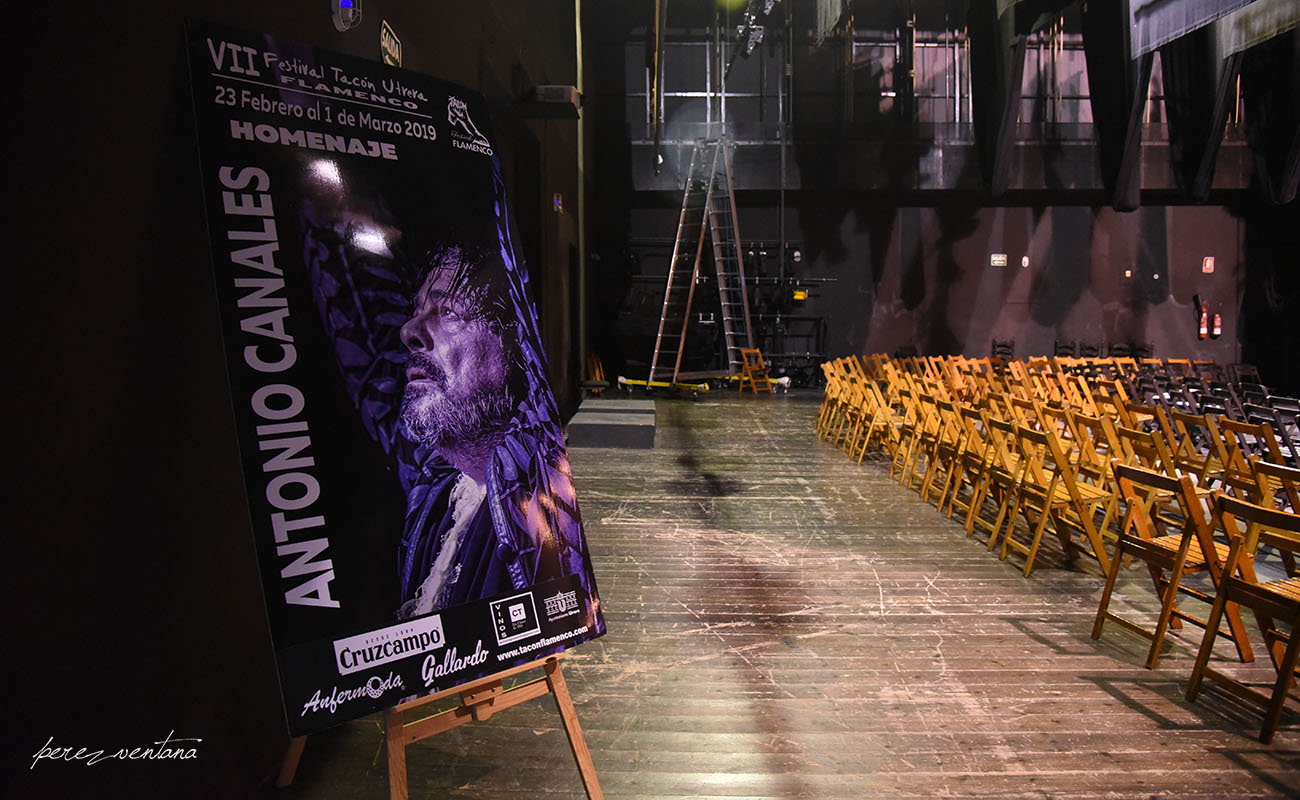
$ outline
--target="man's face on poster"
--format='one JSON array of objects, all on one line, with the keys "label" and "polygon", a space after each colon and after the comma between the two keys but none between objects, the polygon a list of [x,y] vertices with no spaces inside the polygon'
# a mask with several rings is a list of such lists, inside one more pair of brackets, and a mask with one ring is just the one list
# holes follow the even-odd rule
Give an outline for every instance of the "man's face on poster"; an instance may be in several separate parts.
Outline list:
[{"label": "man's face on poster", "polygon": [[440,449],[483,450],[491,449],[513,413],[514,404],[509,385],[510,362],[500,327],[484,314],[486,287],[455,285],[457,270],[433,268],[415,297],[413,316],[401,328],[401,339],[411,353],[406,368],[407,384],[403,395],[402,416],[410,433],[417,439]]}]

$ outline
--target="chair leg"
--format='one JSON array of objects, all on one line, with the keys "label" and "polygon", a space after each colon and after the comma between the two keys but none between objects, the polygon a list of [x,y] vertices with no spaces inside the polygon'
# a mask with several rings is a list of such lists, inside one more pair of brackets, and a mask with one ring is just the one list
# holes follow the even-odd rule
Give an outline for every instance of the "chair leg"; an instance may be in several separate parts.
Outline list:
[{"label": "chair leg", "polygon": [[[1024,494],[1016,493],[1015,502],[1011,504],[1009,516],[1007,510],[1006,497],[1000,508],[986,549],[991,552],[997,547],[999,539],[1001,539],[1002,547],[999,558],[1004,561],[1007,556],[1008,541],[1013,537],[1017,518],[1021,511]],[[1027,522],[1032,527],[1032,522],[1029,522],[1028,510],[1025,511]],[[1007,521],[1006,530],[1003,530],[1004,514]]]},{"label": "chair leg", "polygon": [[1218,590],[1207,621],[1206,629],[1188,685],[1185,698],[1190,702],[1195,702],[1210,658],[1230,591],[1228,587],[1229,577],[1225,576]]},{"label": "chair leg", "polygon": [[1116,583],[1123,554],[1123,540],[1121,539],[1117,544],[1115,555],[1112,560],[1110,569],[1107,574],[1107,578],[1100,601],[1098,610],[1092,630],[1091,637],[1096,640],[1100,638],[1108,612],[1109,603]]},{"label": "chair leg", "polygon": [[1164,643],[1166,631],[1169,625],[1177,599],[1178,588],[1180,584],[1184,563],[1180,558],[1173,566],[1170,576],[1166,584],[1161,610],[1155,630],[1153,640],[1147,656],[1146,665],[1148,669],[1154,669],[1158,663]]},{"label": "chair leg", "polygon": [[[990,539],[987,549],[990,551],[994,549],[999,534],[1002,530],[1004,520],[1007,520],[1007,529],[1002,537],[1009,536],[1014,531],[1016,515],[1016,511],[1021,501],[1021,495],[1017,492],[1013,494],[1016,502],[1012,503],[1013,491],[1009,486],[1003,492],[998,511],[990,533]],[[1008,510],[1010,506],[1011,512],[1008,520]]]},{"label": "chair leg", "polygon": [[1022,574],[1026,579],[1030,576],[1033,566],[1050,514],[1048,510],[1044,509],[1028,553]]},{"label": "chair leg", "polygon": [[972,487],[972,497],[966,510],[965,529],[967,537],[974,536],[975,519],[988,491],[989,478],[981,477]]},{"label": "chair leg", "polygon": [[1240,609],[1236,603],[1230,603],[1225,608],[1228,627],[1242,663],[1252,663],[1254,659],[1253,650],[1247,634],[1245,625],[1240,615]]},{"label": "chair leg", "polygon": [[1297,658],[1300,654],[1300,631],[1293,631],[1278,671],[1278,678],[1274,688],[1272,698],[1266,713],[1260,739],[1263,744],[1270,744],[1278,726],[1290,688],[1293,681]]}]

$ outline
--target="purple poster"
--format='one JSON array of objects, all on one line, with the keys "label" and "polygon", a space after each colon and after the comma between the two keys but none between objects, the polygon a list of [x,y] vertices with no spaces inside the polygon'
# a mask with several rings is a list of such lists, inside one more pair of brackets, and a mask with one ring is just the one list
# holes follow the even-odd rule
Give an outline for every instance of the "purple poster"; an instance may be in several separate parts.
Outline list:
[{"label": "purple poster", "polygon": [[561,650],[603,634],[604,626],[562,435],[484,103],[471,91],[432,78],[287,40],[209,25],[195,25],[188,38],[210,241],[250,515],[290,731],[300,735]]}]

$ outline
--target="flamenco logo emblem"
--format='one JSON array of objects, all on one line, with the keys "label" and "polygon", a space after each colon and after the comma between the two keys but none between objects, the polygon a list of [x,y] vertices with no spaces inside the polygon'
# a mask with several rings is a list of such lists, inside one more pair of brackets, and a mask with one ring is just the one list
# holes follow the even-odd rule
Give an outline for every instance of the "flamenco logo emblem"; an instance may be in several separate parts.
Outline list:
[{"label": "flamenco logo emblem", "polygon": [[451,125],[452,144],[457,148],[471,150],[489,156],[493,153],[488,140],[477,128],[470,116],[465,102],[454,96],[448,96],[448,121]]}]

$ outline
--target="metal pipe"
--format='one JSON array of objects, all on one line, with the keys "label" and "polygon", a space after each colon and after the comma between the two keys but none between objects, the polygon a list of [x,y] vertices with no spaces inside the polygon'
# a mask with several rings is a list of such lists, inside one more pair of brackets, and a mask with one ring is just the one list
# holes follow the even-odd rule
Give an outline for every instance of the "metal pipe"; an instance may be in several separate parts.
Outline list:
[{"label": "metal pipe", "polygon": [[778,233],[779,237],[778,260],[778,277],[784,280],[787,254],[786,212],[785,196],[787,173],[786,161],[787,157],[788,126],[785,116],[785,93],[792,74],[792,32],[793,2],[786,8],[786,32],[784,44],[783,73],[778,85],[778,126],[780,166]]},{"label": "metal pipe", "polygon": [[577,206],[576,213],[578,264],[577,288],[578,302],[578,374],[591,378],[587,373],[587,293],[586,268],[587,262],[586,219],[586,187],[584,121],[581,106],[581,100],[584,89],[584,70],[582,24],[582,0],[574,0],[575,27],[576,83],[579,100],[577,128]]},{"label": "metal pipe", "polygon": [[[961,111],[962,85],[961,58],[961,43],[958,35],[958,31],[954,28],[953,33],[954,66],[956,90],[955,103],[955,114],[954,121],[955,125],[960,125],[962,117]],[[954,138],[957,134],[956,128],[954,129]]]},{"label": "metal pipe", "polygon": [[664,64],[663,53],[664,29],[666,24],[667,0],[655,0],[653,69],[654,73],[653,82],[653,121],[654,163],[653,168],[656,175],[660,174],[663,162],[662,149],[663,98],[664,94],[663,85]]}]

